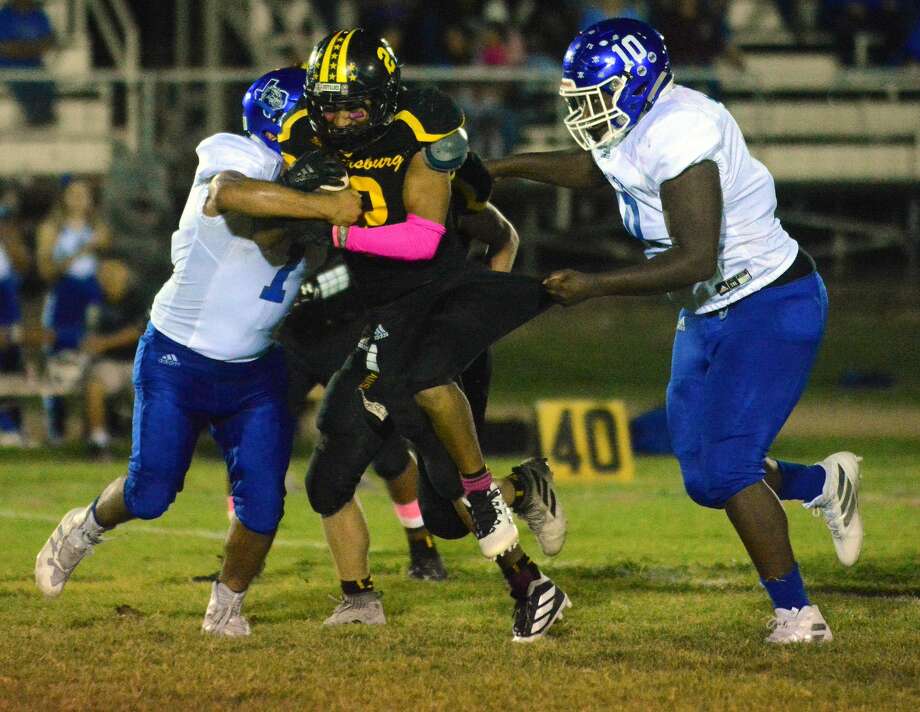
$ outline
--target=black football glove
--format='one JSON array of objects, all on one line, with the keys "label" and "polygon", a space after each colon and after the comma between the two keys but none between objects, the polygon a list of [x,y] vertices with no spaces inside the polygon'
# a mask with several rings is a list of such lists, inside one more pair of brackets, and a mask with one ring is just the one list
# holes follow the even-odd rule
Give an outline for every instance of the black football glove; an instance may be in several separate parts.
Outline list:
[{"label": "black football glove", "polygon": [[322,187],[338,190],[347,187],[348,178],[346,168],[334,157],[319,150],[304,153],[282,176],[281,181],[283,185],[306,192],[312,192]]},{"label": "black football glove", "polygon": [[477,153],[469,151],[465,161],[453,176],[453,185],[457,190],[461,213],[473,213],[482,211],[490,198],[493,186],[493,179]]}]

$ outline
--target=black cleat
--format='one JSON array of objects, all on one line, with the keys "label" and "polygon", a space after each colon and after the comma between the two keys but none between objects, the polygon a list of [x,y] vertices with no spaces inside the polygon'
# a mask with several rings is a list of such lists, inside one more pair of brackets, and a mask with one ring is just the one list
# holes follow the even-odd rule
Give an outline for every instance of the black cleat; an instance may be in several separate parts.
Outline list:
[{"label": "black cleat", "polygon": [[448,575],[441,558],[436,551],[433,556],[413,556],[410,561],[410,565],[408,569],[408,574],[409,578],[420,580],[435,581],[442,581],[447,579]]},{"label": "black cleat", "polygon": [[572,606],[568,596],[544,575],[529,584],[527,598],[516,599],[513,615],[513,642],[525,643],[534,641],[544,636],[555,622],[563,617],[563,611]]}]

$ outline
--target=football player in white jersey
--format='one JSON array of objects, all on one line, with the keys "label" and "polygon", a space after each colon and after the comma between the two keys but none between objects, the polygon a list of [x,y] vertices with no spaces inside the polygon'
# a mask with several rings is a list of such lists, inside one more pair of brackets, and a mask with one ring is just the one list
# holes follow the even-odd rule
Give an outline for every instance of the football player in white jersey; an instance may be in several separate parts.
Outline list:
[{"label": "football player in white jersey", "polygon": [[771,643],[826,641],[833,637],[817,606],[809,601],[791,548],[785,514],[779,499],[801,500],[824,513],[841,563],[852,566],[859,554],[863,533],[858,507],[859,459],[850,452],[835,453],[816,465],[807,466],[767,459],[768,449],[802,393],[825,329],[827,293],[810,257],[789,236],[774,215],[776,200],[773,180],[766,168],[750,155],[738,126],[725,107],[700,93],[674,84],[666,47],[660,34],[644,22],[615,17],[595,24],[576,36],[565,54],[560,92],[570,108],[565,122],[579,149],[507,157],[487,164],[494,177],[515,176],[578,189],[609,184],[615,189],[626,230],[645,245],[646,263],[596,275],[562,269],[543,282],[553,296],[568,306],[596,296],[669,293],[683,308],[678,318],[667,397],[668,427],[689,496],[700,505],[725,510],[750,555],[775,608]]},{"label": "football player in white jersey", "polygon": [[[172,238],[173,274],[155,297],[149,326],[139,342],[134,369],[135,397],[132,450],[127,475],[114,481],[89,505],[68,512],[36,558],[35,583],[47,596],[59,596],[78,563],[99,543],[104,532],[133,518],[152,519],[163,514],[181,489],[200,432],[207,427],[223,451],[231,481],[236,513],[226,540],[223,567],[213,587],[202,630],[225,637],[249,635],[249,625],[241,611],[245,591],[263,563],[283,513],[284,479],[292,447],[293,425],[286,403],[287,376],[282,351],[271,341],[271,332],[291,305],[304,272],[303,249],[282,238],[280,229],[259,230],[258,218],[317,219],[350,226],[362,212],[360,196],[351,189],[314,195],[276,183],[283,166],[275,134],[281,115],[295,103],[303,89],[303,70],[278,70],[257,81],[245,101],[247,137],[224,133],[205,139],[197,148],[199,163],[185,208]],[[316,169],[316,188],[337,176],[327,176]]]}]

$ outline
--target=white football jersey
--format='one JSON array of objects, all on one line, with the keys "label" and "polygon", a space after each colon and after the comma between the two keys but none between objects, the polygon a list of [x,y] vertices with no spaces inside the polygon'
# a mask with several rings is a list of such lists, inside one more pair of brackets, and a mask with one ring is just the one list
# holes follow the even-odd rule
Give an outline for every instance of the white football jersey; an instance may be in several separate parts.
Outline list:
[{"label": "white football jersey", "polygon": [[677,176],[690,166],[710,159],[718,166],[723,197],[723,214],[716,274],[710,279],[669,295],[678,303],[700,314],[720,309],[758,290],[780,276],[794,261],[799,246],[786,232],[774,214],[776,203],[774,182],[766,167],[750,155],[739,127],[724,106],[691,89],[677,85],[664,93],[619,145],[593,149],[594,160],[616,191],[621,215],[627,231],[644,243],[646,257],[651,258],[673,246],[665,224],[660,195],[661,184]]},{"label": "white football jersey", "polygon": [[282,159],[256,139],[221,132],[206,139],[197,147],[199,163],[191,190],[177,229],[173,234],[171,256],[175,271],[154,299],[150,320],[161,333],[207,357],[223,361],[248,361],[258,357],[270,346],[272,330],[287,312],[299,288],[305,268],[302,258],[275,265],[269,263],[260,249],[249,237],[253,230],[253,220],[237,215],[209,217],[203,213],[210,179],[221,171],[236,171],[254,179],[272,181],[279,175]]},{"label": "white football jersey", "polygon": [[[59,232],[52,253],[52,259],[56,262],[63,262],[71,258],[83,249],[92,240],[94,233],[92,226],[86,226],[78,230],[65,226]],[[95,275],[98,263],[96,256],[92,254],[85,254],[76,258],[68,267],[65,274],[80,279],[85,279]]]}]

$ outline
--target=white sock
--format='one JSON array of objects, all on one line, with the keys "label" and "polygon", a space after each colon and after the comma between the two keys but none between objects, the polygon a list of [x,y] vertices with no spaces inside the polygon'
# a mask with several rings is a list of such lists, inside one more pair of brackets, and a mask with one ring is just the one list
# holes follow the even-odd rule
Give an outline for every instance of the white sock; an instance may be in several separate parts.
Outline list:
[{"label": "white sock", "polygon": [[218,581],[216,588],[216,592],[218,600],[228,603],[235,600],[242,600],[246,594],[246,590],[239,592],[235,592],[223,583]]}]

